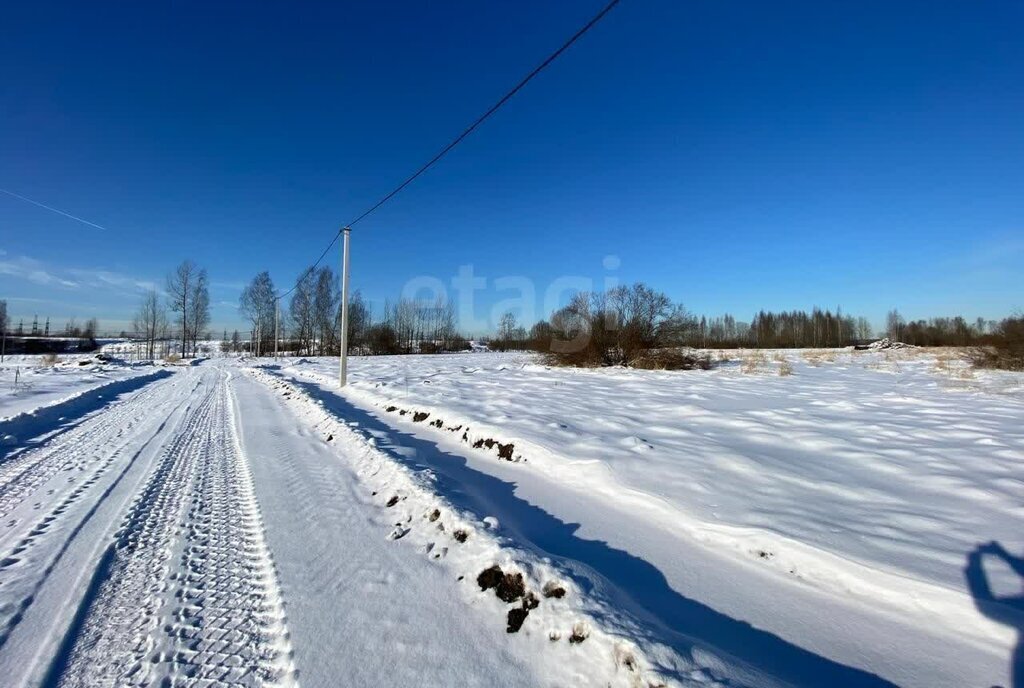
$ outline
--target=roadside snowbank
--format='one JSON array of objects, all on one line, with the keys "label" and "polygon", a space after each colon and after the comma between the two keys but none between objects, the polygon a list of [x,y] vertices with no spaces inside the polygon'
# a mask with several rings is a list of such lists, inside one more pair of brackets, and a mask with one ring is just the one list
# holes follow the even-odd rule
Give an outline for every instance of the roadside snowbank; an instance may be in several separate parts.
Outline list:
[{"label": "roadside snowbank", "polygon": [[707,685],[721,679],[732,685],[777,685],[729,659],[699,652],[685,659],[669,648],[652,641],[641,625],[634,619],[581,590],[564,570],[550,560],[540,558],[494,532],[499,525],[493,518],[458,509],[437,489],[435,476],[428,470],[416,471],[377,447],[379,438],[364,435],[357,423],[347,424],[297,386],[278,375],[259,369],[247,369],[250,374],[282,395],[316,429],[325,442],[337,444],[341,459],[350,463],[382,509],[392,510],[394,517],[387,539],[403,541],[450,571],[453,584],[463,587],[465,603],[491,616],[508,631],[512,647],[529,655],[548,685],[668,686]]}]

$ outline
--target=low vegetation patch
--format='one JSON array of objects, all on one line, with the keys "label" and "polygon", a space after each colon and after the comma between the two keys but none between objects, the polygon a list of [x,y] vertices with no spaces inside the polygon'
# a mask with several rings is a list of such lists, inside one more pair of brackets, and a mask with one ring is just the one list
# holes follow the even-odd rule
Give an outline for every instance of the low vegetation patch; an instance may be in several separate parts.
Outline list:
[{"label": "low vegetation patch", "polygon": [[691,370],[696,369],[707,370],[713,367],[714,363],[709,354],[702,354],[690,349],[659,349],[643,352],[628,363],[629,367],[650,370]]},{"label": "low vegetation patch", "polygon": [[819,366],[823,363],[831,363],[835,361],[836,355],[834,351],[812,349],[802,352],[801,356],[808,364],[815,367]]},{"label": "low vegetation patch", "polygon": [[990,337],[986,346],[977,347],[971,351],[971,359],[975,367],[1019,371],[1024,371],[1024,316],[1018,316],[1003,320]]},{"label": "low vegetation patch", "polygon": [[760,351],[752,351],[744,355],[741,360],[741,371],[745,374],[753,374],[759,372],[767,363],[767,359],[764,353]]}]

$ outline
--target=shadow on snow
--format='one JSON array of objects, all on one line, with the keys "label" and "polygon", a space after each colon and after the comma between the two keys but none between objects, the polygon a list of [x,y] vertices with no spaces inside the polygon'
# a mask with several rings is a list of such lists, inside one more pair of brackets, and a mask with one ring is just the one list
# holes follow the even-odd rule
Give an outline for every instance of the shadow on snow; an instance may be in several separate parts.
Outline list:
[{"label": "shadow on snow", "polygon": [[1011,688],[1024,688],[1024,594],[996,596],[992,590],[984,566],[984,556],[988,555],[1003,560],[1016,575],[1024,579],[1024,558],[1013,556],[1000,544],[995,541],[979,546],[967,555],[967,563],[964,570],[967,584],[978,610],[990,619],[1014,628],[1018,634],[1018,642],[1010,661]]}]

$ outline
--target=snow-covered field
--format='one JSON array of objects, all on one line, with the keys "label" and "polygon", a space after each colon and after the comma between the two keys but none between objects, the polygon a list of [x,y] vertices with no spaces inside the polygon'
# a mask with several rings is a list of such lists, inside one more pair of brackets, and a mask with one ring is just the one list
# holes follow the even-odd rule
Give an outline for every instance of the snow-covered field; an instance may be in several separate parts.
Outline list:
[{"label": "snow-covered field", "polygon": [[67,354],[58,356],[54,362],[45,361],[42,355],[26,355],[6,356],[0,367],[0,420],[60,402],[113,382],[123,381],[152,371],[137,367],[101,361],[90,354]]},{"label": "snow-covered field", "polygon": [[1020,595],[1024,544],[1024,386],[1021,375],[969,372],[955,352],[902,350],[883,352],[770,352],[703,372],[550,369],[530,355],[480,354],[351,358],[351,386],[338,392],[335,359],[211,359],[192,366],[62,366],[40,372],[36,396],[0,395],[0,673],[4,686],[276,685],[281,686],[707,686],[1010,686],[1011,656],[1024,625],[1019,608],[976,597]]},{"label": "snow-covered field", "polygon": [[[905,685],[1004,685],[1018,628],[988,619],[976,607],[964,575],[969,556],[981,544],[996,540],[1016,555],[1024,550],[1024,380],[1017,374],[970,371],[955,352],[903,351],[882,352],[768,352],[762,360],[735,361],[710,372],[550,369],[528,355],[465,355],[352,359],[348,398],[382,419],[469,455],[472,468],[515,484],[517,494],[565,523],[581,523],[579,533],[625,551],[654,566],[666,579],[666,590],[637,594],[627,576],[618,581],[639,615],[650,614],[669,629],[700,637],[700,628],[672,605],[682,595],[821,655]],[[289,364],[284,373],[326,384],[335,374],[335,360],[303,360]],[[1022,580],[1006,566],[990,558],[987,571],[998,594],[1019,593]],[[499,460],[496,453],[512,444],[513,463]],[[492,448],[472,446],[488,438],[499,443]],[[779,376],[784,360],[793,373]],[[573,544],[558,554],[573,557]],[[416,424],[414,413],[431,414]]]}]

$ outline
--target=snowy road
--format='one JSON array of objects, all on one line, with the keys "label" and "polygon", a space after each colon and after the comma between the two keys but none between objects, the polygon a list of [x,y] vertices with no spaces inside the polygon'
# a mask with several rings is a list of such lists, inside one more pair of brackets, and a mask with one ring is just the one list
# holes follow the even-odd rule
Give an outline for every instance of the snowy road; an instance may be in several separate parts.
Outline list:
[{"label": "snowy road", "polygon": [[[596,630],[585,651],[563,639],[560,652],[538,662],[536,649],[554,646],[547,627],[528,627],[511,642],[505,627],[506,604],[476,587],[476,570],[494,562],[490,539],[458,530],[457,514],[419,518],[432,543],[422,546],[413,535],[398,543],[416,524],[407,504],[389,511],[341,456],[345,447],[325,442],[319,431],[284,405],[287,396],[228,362],[183,368],[88,408],[68,406],[58,425],[21,438],[0,461],[0,675],[4,686],[367,686],[380,684],[442,686],[526,686],[570,684],[621,672],[621,686],[640,672],[636,655],[605,642]],[[463,545],[462,563],[470,575],[456,575],[444,559],[449,548]],[[567,616],[565,632],[590,637],[590,628]],[[532,615],[545,624],[557,606],[554,601]],[[400,509],[405,514],[403,527],[391,522]]]},{"label": "snowy road", "polygon": [[181,677],[207,685],[223,685],[288,684],[292,671],[280,603],[245,462],[237,448],[227,382],[230,372],[209,368],[187,370],[122,397],[8,458],[0,467],[0,669],[9,685],[106,686],[154,685],[164,678]]}]

